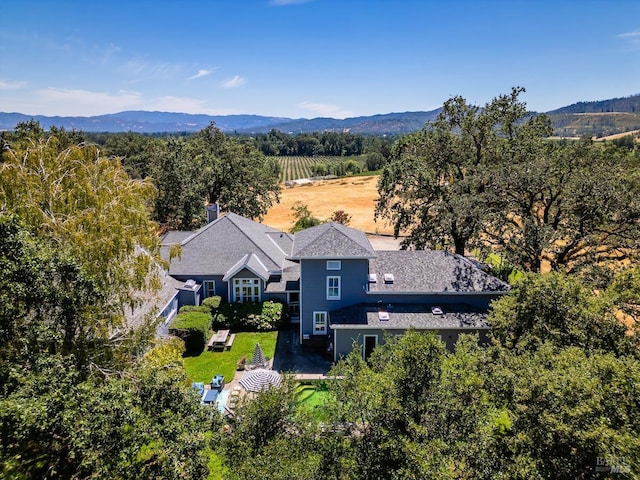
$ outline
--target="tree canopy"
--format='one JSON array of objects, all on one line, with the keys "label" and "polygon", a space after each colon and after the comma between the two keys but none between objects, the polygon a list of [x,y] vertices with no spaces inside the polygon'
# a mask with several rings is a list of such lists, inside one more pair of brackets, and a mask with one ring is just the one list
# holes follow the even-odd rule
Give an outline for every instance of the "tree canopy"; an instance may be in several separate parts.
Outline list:
[{"label": "tree canopy", "polygon": [[529,116],[519,96],[525,89],[514,88],[510,94],[497,97],[482,107],[470,105],[460,96],[446,101],[436,121],[426,125],[422,131],[400,138],[394,146],[392,161],[385,166],[378,185],[379,197],[375,214],[393,224],[395,234],[407,233],[403,246],[417,248],[450,248],[463,256],[473,249],[492,249],[518,268],[529,271],[553,270],[575,272],[613,261],[621,261],[637,255],[637,241],[640,225],[640,188],[637,170],[624,152],[620,155],[587,140],[563,143],[548,138],[552,131],[549,118],[543,115]]},{"label": "tree canopy", "polygon": [[17,138],[4,149],[0,166],[0,207],[2,211],[17,214],[41,240],[69,250],[104,294],[110,297],[112,308],[121,308],[124,302],[135,303],[138,299],[137,294],[155,285],[159,247],[156,225],[149,219],[149,208],[156,190],[150,180],[131,180],[117,159],[104,157],[95,146],[83,143],[66,147],[53,135],[46,137],[36,132],[35,136],[25,134]]}]

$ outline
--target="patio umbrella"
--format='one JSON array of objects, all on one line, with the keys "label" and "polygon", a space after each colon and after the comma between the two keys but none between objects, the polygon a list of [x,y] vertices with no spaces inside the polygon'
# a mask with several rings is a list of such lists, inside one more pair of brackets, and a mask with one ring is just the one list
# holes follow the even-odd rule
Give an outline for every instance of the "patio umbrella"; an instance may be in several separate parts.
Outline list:
[{"label": "patio umbrella", "polygon": [[261,368],[245,372],[239,382],[247,391],[258,392],[270,387],[280,385],[281,381],[281,375],[276,371]]},{"label": "patio umbrella", "polygon": [[259,343],[256,343],[253,354],[253,356],[251,364],[260,367],[264,367],[267,363],[265,355],[262,348]]}]

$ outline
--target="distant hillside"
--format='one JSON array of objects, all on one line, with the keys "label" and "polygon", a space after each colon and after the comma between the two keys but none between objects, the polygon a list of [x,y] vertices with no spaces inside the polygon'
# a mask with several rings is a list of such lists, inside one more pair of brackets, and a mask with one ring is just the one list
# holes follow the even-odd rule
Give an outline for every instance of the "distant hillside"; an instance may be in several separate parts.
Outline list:
[{"label": "distant hillside", "polygon": [[[18,113],[0,113],[0,130],[13,130],[18,122],[37,120],[46,129],[54,126],[91,132],[124,132],[155,133],[196,132],[214,122],[223,132],[245,134],[266,133],[273,129],[288,133],[304,133],[330,131],[380,135],[409,133],[421,129],[426,122],[434,120],[441,109],[431,111],[394,113],[339,119],[329,118],[297,119],[251,115],[235,115],[215,116],[160,112],[130,111],[91,117],[61,117],[31,116]],[[608,100],[578,103],[547,112],[554,124],[555,135],[565,137],[590,136],[601,137],[640,129],[640,95]]]},{"label": "distant hillside", "polygon": [[31,116],[18,113],[0,113],[0,130],[13,130],[18,122],[23,122],[32,119],[36,120],[46,129],[54,126],[91,132],[125,132],[129,131],[141,133],[184,132],[195,132],[201,130],[213,122],[223,131],[230,132],[240,129],[263,128],[261,127],[280,123],[291,120],[287,118],[252,115],[233,115],[217,116],[177,113],[138,111],[126,111],[119,113],[88,117],[63,117]]},{"label": "distant hillside", "polygon": [[303,133],[322,131],[350,131],[354,133],[381,134],[394,134],[411,132],[422,128],[426,122],[435,119],[440,109],[428,112],[409,112],[340,119],[327,118],[297,119],[251,115],[238,115],[216,116],[175,113],[139,111],[129,111],[113,114],[90,117],[62,117],[30,116],[17,113],[0,113],[0,130],[13,130],[18,122],[23,122],[32,119],[37,120],[46,129],[54,126],[91,132],[124,132],[129,131],[142,133],[177,132],[196,132],[215,122],[216,126],[225,132],[234,132],[246,134],[263,133],[276,129],[284,132]]},{"label": "distant hillside", "polygon": [[590,113],[608,113],[615,112],[640,113],[640,93],[636,95],[599,101],[580,102],[564,107],[546,113],[549,114],[567,114]]},{"label": "distant hillside", "polygon": [[305,133],[321,131],[348,131],[352,133],[369,134],[396,134],[409,133],[421,129],[427,121],[434,121],[441,109],[437,109],[429,112],[411,112],[383,114],[342,119],[325,118],[303,119],[292,120],[267,126],[246,128],[237,133],[265,133],[272,129],[276,129],[288,133]]},{"label": "distant hillside", "polygon": [[631,96],[599,101],[580,102],[548,112],[553,122],[555,135],[565,137],[576,137],[586,135],[594,137],[601,137],[624,133],[640,129],[640,94]]}]

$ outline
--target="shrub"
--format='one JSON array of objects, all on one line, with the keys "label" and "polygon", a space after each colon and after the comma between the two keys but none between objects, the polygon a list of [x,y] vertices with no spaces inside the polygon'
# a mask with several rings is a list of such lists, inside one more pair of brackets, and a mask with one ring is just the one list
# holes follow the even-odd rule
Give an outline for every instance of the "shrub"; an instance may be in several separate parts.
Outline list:
[{"label": "shrub", "polygon": [[188,313],[192,312],[207,313],[211,314],[211,309],[207,306],[199,305],[201,306],[191,305],[185,305],[180,308],[179,313]]},{"label": "shrub", "polygon": [[182,339],[185,343],[185,348],[188,353],[198,353],[203,351],[210,331],[212,318],[209,312],[205,313],[200,311],[191,311],[183,312],[181,308],[180,312],[171,323],[169,327],[169,332],[174,335]]},{"label": "shrub", "polygon": [[212,297],[208,297],[202,301],[202,306],[205,306],[209,308],[212,313],[214,313],[220,306],[221,300],[222,300],[220,296],[210,296]]},{"label": "shrub", "polygon": [[[281,325],[283,318],[283,304],[278,302],[268,301],[257,303],[230,303],[222,306],[218,315],[224,319],[226,323],[232,330],[241,331],[268,331],[277,329]],[[219,323],[217,318],[215,323]]]},{"label": "shrub", "polygon": [[261,315],[263,319],[263,323],[269,324],[269,328],[266,330],[272,330],[278,328],[282,322],[283,318],[283,304],[279,302],[265,301],[262,306]]}]

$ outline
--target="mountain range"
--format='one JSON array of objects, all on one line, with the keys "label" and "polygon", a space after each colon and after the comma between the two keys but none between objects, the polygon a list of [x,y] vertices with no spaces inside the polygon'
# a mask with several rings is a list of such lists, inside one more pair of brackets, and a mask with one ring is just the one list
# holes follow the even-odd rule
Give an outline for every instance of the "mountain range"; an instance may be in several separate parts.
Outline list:
[{"label": "mountain range", "polygon": [[[401,134],[419,130],[426,122],[435,120],[441,108],[435,110],[382,114],[341,119],[328,118],[298,119],[252,115],[229,115],[215,116],[196,114],[138,111],[128,111],[112,114],[87,117],[69,117],[34,115],[26,115],[19,113],[0,113],[0,130],[13,130],[17,123],[36,119],[45,130],[53,126],[90,132],[115,132],[166,133],[199,131],[213,122],[224,132],[243,134],[265,133],[273,129],[288,133],[304,133],[316,131],[345,131],[364,134]],[[599,137],[640,129],[640,94],[632,96],[592,102],[580,102],[548,112],[554,124],[556,135],[563,136],[589,135]]]}]

